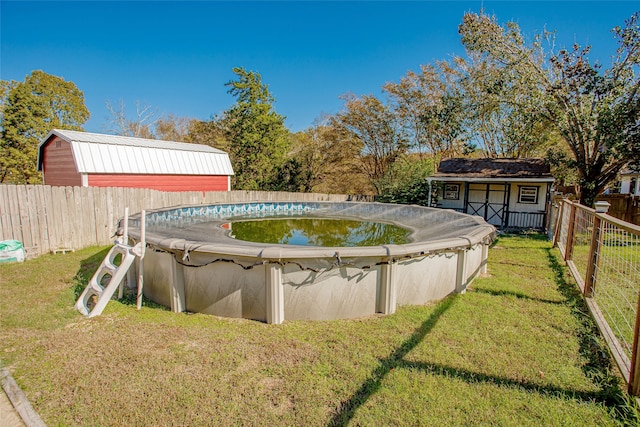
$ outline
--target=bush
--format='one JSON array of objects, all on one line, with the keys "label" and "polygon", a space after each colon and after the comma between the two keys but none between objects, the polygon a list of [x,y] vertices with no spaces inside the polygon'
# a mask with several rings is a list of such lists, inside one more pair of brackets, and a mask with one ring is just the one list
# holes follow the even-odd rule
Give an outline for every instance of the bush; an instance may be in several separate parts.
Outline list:
[{"label": "bush", "polygon": [[424,159],[416,159],[409,157],[399,159],[395,162],[390,170],[382,180],[382,192],[375,200],[388,203],[427,205],[429,196],[429,186],[426,180],[434,171],[434,160],[430,158]]}]

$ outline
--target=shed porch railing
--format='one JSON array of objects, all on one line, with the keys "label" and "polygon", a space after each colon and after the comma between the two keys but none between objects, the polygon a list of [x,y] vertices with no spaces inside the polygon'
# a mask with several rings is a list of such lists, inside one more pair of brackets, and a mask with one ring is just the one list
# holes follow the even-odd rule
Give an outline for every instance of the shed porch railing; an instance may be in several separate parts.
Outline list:
[{"label": "shed porch railing", "polygon": [[[498,228],[503,229],[530,230],[547,231],[547,212],[542,211],[538,212],[528,212],[506,211],[503,224],[493,224]],[[448,208],[461,213],[471,213],[469,212],[465,212],[465,208]],[[440,208],[442,206],[436,206]]]}]

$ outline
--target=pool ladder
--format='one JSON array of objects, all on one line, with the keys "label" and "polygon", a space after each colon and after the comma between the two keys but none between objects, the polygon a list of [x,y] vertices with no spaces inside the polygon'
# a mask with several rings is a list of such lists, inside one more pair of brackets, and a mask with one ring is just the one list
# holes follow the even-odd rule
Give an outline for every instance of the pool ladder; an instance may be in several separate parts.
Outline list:
[{"label": "pool ladder", "polygon": [[[110,250],[98,269],[93,276],[75,304],[75,308],[87,317],[92,317],[100,315],[117,289],[119,289],[119,298],[122,297],[125,277],[137,255],[139,244],[133,247],[120,243],[116,243]],[[120,264],[116,265],[114,261],[118,254],[123,255]],[[103,281],[107,284],[103,287]]]},{"label": "pool ladder", "polygon": [[[124,280],[135,260],[139,259],[138,293],[137,302],[138,308],[140,308],[142,292],[142,260],[144,256],[145,244],[145,210],[141,214],[141,241],[134,246],[128,245],[128,208],[125,208],[124,227],[124,233],[115,243],[92,277],[75,304],[75,308],[87,317],[99,316],[103,311],[117,289],[119,290],[118,299],[123,298]],[[115,259],[120,253],[121,257],[120,263],[116,265]]]}]

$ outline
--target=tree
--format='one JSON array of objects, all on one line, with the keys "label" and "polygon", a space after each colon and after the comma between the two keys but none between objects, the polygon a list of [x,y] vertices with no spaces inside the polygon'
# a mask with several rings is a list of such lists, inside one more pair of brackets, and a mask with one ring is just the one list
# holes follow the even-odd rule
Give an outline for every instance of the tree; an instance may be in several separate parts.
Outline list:
[{"label": "tree", "polygon": [[290,187],[291,191],[351,194],[368,194],[374,191],[361,172],[360,157],[360,146],[353,140],[354,136],[344,129],[332,125],[332,116],[326,116],[317,120],[313,126],[303,132],[299,132],[291,136],[292,146],[288,156],[288,162],[297,164],[296,174],[290,173],[296,188]]},{"label": "tree", "polygon": [[542,154],[543,148],[549,141],[549,127],[545,121],[541,121],[537,111],[542,95],[531,74],[521,73],[517,70],[499,66],[494,62],[475,52],[469,52],[468,58],[455,58],[460,78],[460,87],[463,94],[464,104],[462,108],[465,113],[464,126],[467,131],[474,136],[487,157],[529,157]]},{"label": "tree", "polygon": [[184,117],[178,117],[170,113],[168,116],[164,116],[158,119],[155,125],[155,136],[157,139],[182,142],[192,142],[190,139],[189,134],[192,127],[197,120]]},{"label": "tree", "polygon": [[[333,117],[332,125],[345,132],[351,137],[347,140],[358,145],[360,153],[360,160],[359,164],[362,171],[368,178],[376,193],[380,194],[382,187],[382,178],[390,171],[390,167],[396,159],[407,151],[408,145],[407,136],[399,119],[389,107],[372,95],[366,95],[359,98],[351,94],[341,96],[345,103],[343,110]],[[353,146],[348,148],[353,151]]]},{"label": "tree", "polygon": [[225,85],[229,87],[228,93],[236,98],[236,103],[225,112],[222,121],[225,127],[228,143],[228,149],[235,173],[235,185],[236,189],[255,190],[269,190],[278,187],[277,181],[279,168],[284,164],[289,143],[288,138],[289,133],[284,124],[284,117],[276,113],[273,105],[275,101],[268,88],[262,81],[260,74],[240,67],[232,69],[238,79],[230,81]]},{"label": "tree", "polygon": [[109,121],[110,131],[117,135],[153,139],[155,136],[155,128],[159,120],[159,115],[158,110],[154,108],[149,104],[143,104],[138,100],[136,103],[136,115],[135,119],[129,119],[125,112],[125,105],[124,100],[120,99],[117,108],[112,105],[111,101],[107,100],[105,105],[111,116]]},{"label": "tree", "polygon": [[37,70],[26,76],[24,82],[3,82],[3,86],[6,90],[6,98],[3,102],[3,113],[1,117],[0,166],[0,182],[7,182],[19,184],[31,184],[41,182],[41,176],[37,172],[37,149],[40,142],[52,129],[82,130],[82,126],[88,119],[90,114],[85,105],[83,92],[78,89],[73,82],[67,82],[63,78],[51,75],[39,70]]},{"label": "tree", "polygon": [[0,80],[0,123],[3,123],[4,110],[8,99],[8,95],[10,91],[15,85],[18,82],[10,81]]},{"label": "tree", "polygon": [[573,164],[578,172],[578,182],[581,193],[581,203],[591,206],[596,197],[628,162],[640,160],[640,79],[635,74],[640,58],[640,13],[636,12],[627,22],[624,28],[616,27],[613,31],[618,41],[617,54],[610,68],[603,71],[599,64],[591,64],[588,57],[590,48],[574,44],[572,48],[546,53],[542,47],[542,40],[553,41],[553,34],[547,33],[540,36],[530,45],[526,45],[517,25],[509,22],[505,29],[497,23],[495,18],[480,14],[469,13],[465,15],[459,29],[463,43],[468,51],[478,53],[497,67],[516,74],[529,76],[530,81],[536,81],[535,90],[541,94],[537,99],[534,93],[513,102],[521,106],[536,99],[538,107],[532,111],[540,122],[547,123],[560,135],[571,151]]},{"label": "tree", "polygon": [[463,126],[464,113],[462,99],[458,84],[458,77],[455,68],[445,60],[433,65],[421,65],[419,74],[410,70],[398,83],[389,82],[383,86],[384,91],[388,93],[391,99],[394,113],[398,115],[405,127],[407,133],[412,141],[411,146],[421,154],[428,153],[432,155],[448,157],[460,154],[466,138]]},{"label": "tree", "polygon": [[229,143],[227,139],[228,135],[224,121],[221,117],[214,116],[211,120],[199,120],[195,119],[190,121],[188,127],[188,133],[185,141],[193,143],[207,145],[226,151],[228,151]]},{"label": "tree", "polygon": [[383,179],[383,185],[381,195],[375,199],[381,202],[393,203],[427,205],[429,200],[429,191],[432,190],[425,177],[432,175],[435,169],[435,158],[421,158],[414,155],[403,156],[392,165],[393,173],[388,174],[391,179]]}]

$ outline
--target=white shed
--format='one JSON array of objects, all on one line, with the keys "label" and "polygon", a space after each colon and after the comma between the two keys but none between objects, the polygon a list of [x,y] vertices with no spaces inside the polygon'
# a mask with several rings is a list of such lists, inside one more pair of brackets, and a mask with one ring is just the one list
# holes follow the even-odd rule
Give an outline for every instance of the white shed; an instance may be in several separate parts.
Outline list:
[{"label": "white shed", "polygon": [[544,230],[547,224],[551,187],[554,179],[551,175],[549,166],[544,159],[532,158],[504,158],[488,159],[453,158],[440,161],[437,173],[427,179],[437,188],[436,197],[429,201],[429,205],[453,210],[483,217],[489,223],[500,228],[528,228]]}]

